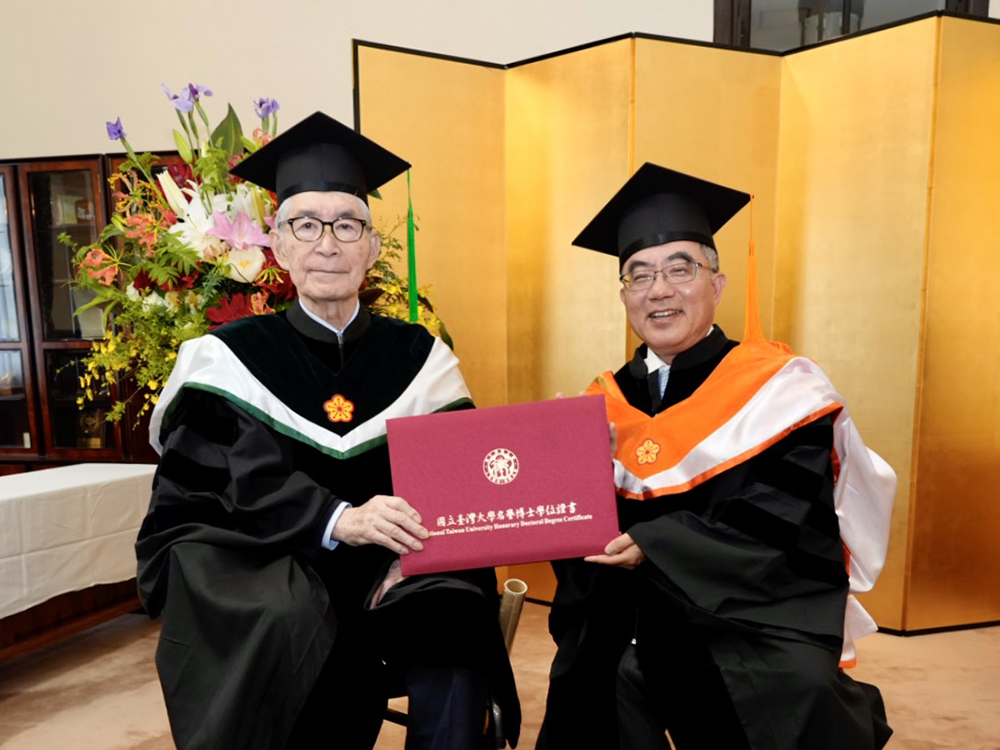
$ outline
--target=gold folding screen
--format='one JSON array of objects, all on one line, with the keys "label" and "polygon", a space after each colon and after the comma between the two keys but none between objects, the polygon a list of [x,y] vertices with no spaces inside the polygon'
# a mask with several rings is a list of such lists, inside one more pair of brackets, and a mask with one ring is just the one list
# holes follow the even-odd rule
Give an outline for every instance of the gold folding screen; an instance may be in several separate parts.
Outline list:
[{"label": "gold folding screen", "polygon": [[[412,194],[417,223],[416,244],[419,261],[418,285],[432,284],[432,302],[456,342],[456,350],[476,400],[482,407],[507,403],[507,347],[508,337],[504,95],[505,79],[501,69],[478,65],[464,65],[437,58],[358,45],[356,51],[361,91],[359,117],[362,132],[412,162]],[[380,190],[383,200],[370,200],[375,224],[380,227],[394,226],[407,213],[406,180],[401,177]],[[405,243],[405,223],[396,234]]]},{"label": "gold folding screen", "polygon": [[570,247],[572,239],[615,184],[624,181],[630,173],[629,148],[631,38],[518,67],[507,71],[507,179],[508,277],[511,335],[508,345],[509,400],[513,402],[551,398],[557,391],[573,395],[585,388],[594,375],[619,360],[625,342],[614,259]]},{"label": "gold folding screen", "polygon": [[[505,68],[362,44],[356,46],[358,112],[362,131],[412,160],[421,283],[431,283],[477,403],[489,405],[547,398],[557,391],[575,393],[601,370],[618,368],[627,354],[615,259],[571,248],[573,236],[634,169],[648,160],[753,192],[764,331],[818,361],[841,391],[866,439],[900,474],[889,559],[879,586],[864,601],[884,628],[915,630],[1000,619],[1000,591],[991,581],[1000,571],[1000,511],[993,510],[992,494],[1000,473],[1000,255],[1000,213],[993,208],[1000,172],[1000,26],[969,20],[933,17],[781,57],[640,37],[622,39]],[[748,210],[717,237],[729,284],[718,319],[732,338],[742,333]],[[405,185],[398,179],[374,206],[377,218],[405,213]]]},{"label": "gold folding screen", "polygon": [[[635,166],[649,161],[753,193],[754,233],[756,237],[761,300],[769,300],[773,297],[776,182],[775,165],[777,161],[780,57],[641,39],[637,41],[635,72]],[[746,280],[745,269],[751,216],[745,209],[716,236],[720,263],[729,280],[716,320],[731,338],[740,339],[743,330]],[[761,310],[764,331],[771,331],[770,304]]]},{"label": "gold folding screen", "polygon": [[783,60],[780,150],[778,161],[779,204],[774,336],[816,359],[841,391],[868,444],[891,464],[899,479],[889,559],[875,594],[862,600],[881,625],[901,630],[904,624],[907,531],[911,515],[915,399],[919,382],[919,338],[923,312],[921,288],[926,244],[936,42],[939,19],[928,19],[789,56]]},{"label": "gold folding screen", "polygon": [[910,538],[909,575],[905,615],[909,630],[1000,619],[1000,506],[996,498],[1000,481],[1000,210],[1000,26],[945,18],[941,24],[930,184],[921,367],[918,380]]}]

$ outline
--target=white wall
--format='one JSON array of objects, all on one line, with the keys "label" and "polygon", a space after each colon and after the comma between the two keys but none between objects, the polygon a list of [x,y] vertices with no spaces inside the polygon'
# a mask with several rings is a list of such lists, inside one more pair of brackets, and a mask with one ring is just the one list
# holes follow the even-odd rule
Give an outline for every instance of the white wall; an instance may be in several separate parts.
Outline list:
[{"label": "white wall", "polygon": [[[216,93],[206,106],[213,123],[224,114],[226,101],[232,102],[246,127],[255,124],[251,100],[265,95],[281,102],[280,124],[286,127],[318,108],[348,123],[353,122],[351,39],[359,39],[493,62],[507,63],[632,31],[703,40],[712,38],[713,0],[628,0],[612,3],[601,0],[363,0],[353,3],[334,0],[118,0],[0,0],[0,159],[96,153],[119,150],[106,137],[104,122],[120,116],[131,144],[138,150],[173,149],[170,131],[177,121],[160,86],[161,81],[176,90],[189,81],[209,86]],[[455,102],[455,117],[461,117],[461,102]]]}]

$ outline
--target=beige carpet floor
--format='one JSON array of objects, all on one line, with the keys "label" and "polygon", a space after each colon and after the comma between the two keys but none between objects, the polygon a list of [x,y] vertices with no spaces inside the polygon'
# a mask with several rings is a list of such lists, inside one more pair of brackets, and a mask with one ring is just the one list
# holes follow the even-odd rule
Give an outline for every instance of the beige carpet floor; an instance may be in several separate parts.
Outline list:
[{"label": "beige carpet floor", "polygon": [[[64,642],[0,666],[0,746],[6,750],[169,750],[173,748],[152,660],[159,626],[140,615],[127,615]],[[1000,627],[904,638],[876,633],[859,643],[861,665],[854,674],[881,687],[896,734],[888,746],[893,750],[1000,750]],[[554,651],[545,630],[546,608],[530,604],[525,609],[512,654],[525,714],[522,749],[533,749],[543,706],[548,666]],[[402,730],[387,724],[379,739],[378,750],[392,750],[403,747]]]}]

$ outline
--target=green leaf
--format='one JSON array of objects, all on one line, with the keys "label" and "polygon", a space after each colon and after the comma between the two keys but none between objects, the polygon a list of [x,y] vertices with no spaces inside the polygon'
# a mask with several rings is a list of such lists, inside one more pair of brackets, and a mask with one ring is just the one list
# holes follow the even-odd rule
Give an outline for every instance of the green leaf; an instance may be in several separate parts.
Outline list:
[{"label": "green leaf", "polygon": [[178,152],[184,161],[188,163],[192,163],[193,155],[190,145],[185,136],[175,129],[172,132]]},{"label": "green leaf", "polygon": [[59,242],[67,247],[71,252],[77,252],[78,246],[71,235],[67,232],[61,232],[57,238]]},{"label": "green leaf", "polygon": [[74,315],[78,316],[83,312],[96,306],[104,304],[108,302],[107,298],[99,297],[95,297],[88,302],[80,306],[74,310]]},{"label": "green leaf", "polygon": [[445,325],[442,320],[440,323],[440,337],[445,344],[451,349],[454,350],[454,342],[452,338],[447,330]]},{"label": "green leaf", "polygon": [[114,237],[124,236],[126,231],[124,228],[119,226],[114,220],[116,218],[121,218],[116,216],[112,216],[112,223],[108,224],[102,232],[100,236],[100,241],[105,242]]},{"label": "green leaf", "polygon": [[110,330],[110,325],[112,318],[112,313],[116,306],[119,306],[119,303],[112,299],[103,310],[102,313],[102,324],[105,330],[106,331]]},{"label": "green leaf", "polygon": [[230,103],[226,117],[219,124],[211,136],[210,142],[221,149],[228,155],[234,155],[243,151],[243,135],[240,121]]}]

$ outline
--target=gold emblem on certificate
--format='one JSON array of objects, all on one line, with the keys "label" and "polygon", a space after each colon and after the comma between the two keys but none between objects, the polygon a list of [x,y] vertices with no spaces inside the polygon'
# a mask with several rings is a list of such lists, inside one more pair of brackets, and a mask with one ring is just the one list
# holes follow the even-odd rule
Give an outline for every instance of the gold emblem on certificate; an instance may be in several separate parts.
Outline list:
[{"label": "gold emblem on certificate", "polygon": [[519,470],[519,462],[517,456],[511,451],[504,448],[498,448],[489,452],[486,456],[483,463],[483,470],[487,479],[495,484],[501,485],[509,483],[515,479]]}]

